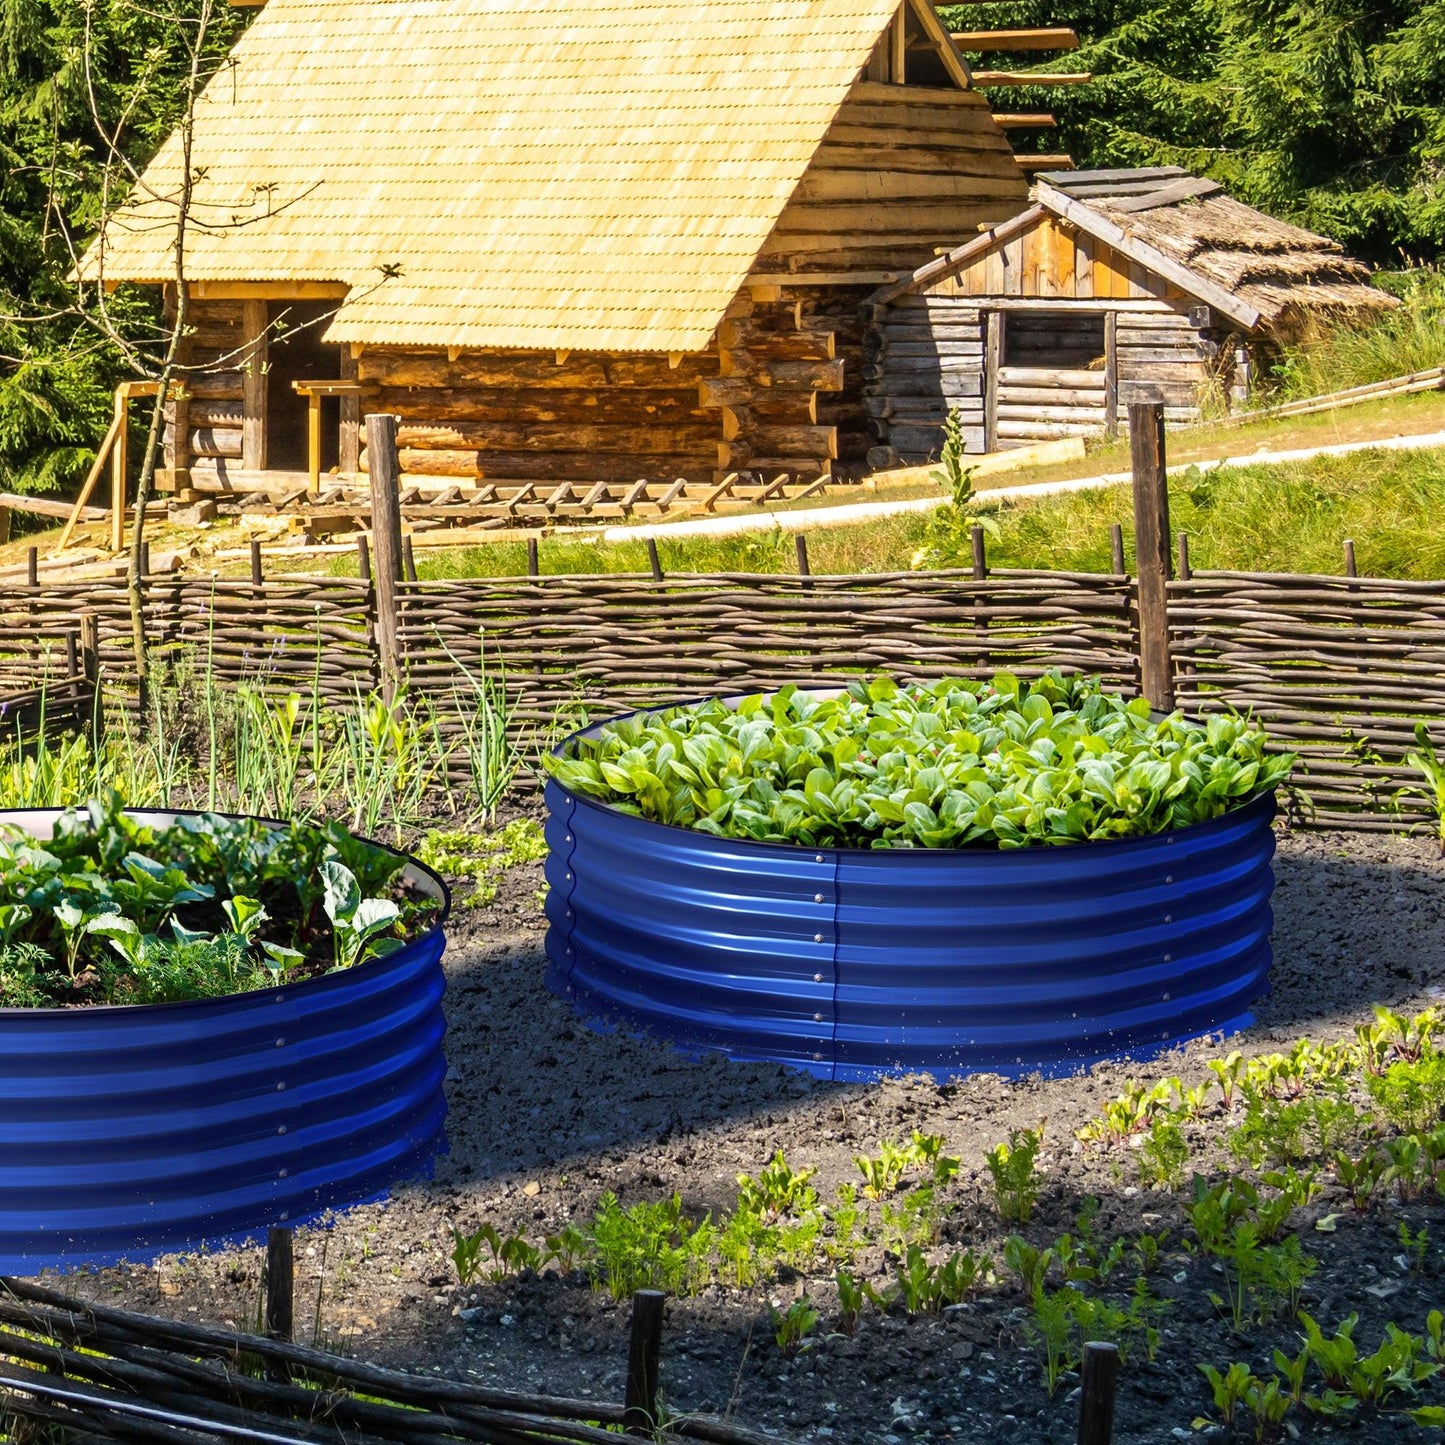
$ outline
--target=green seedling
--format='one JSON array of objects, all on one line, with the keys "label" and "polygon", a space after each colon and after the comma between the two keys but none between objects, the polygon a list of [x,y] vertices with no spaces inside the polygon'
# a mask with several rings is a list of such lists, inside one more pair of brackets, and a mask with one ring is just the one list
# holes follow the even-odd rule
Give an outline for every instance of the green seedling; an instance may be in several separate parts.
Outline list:
[{"label": "green seedling", "polygon": [[1409,1272],[1414,1276],[1424,1271],[1430,1240],[1428,1226],[1422,1224],[1417,1232],[1411,1230],[1406,1221],[1400,1220],[1397,1226],[1397,1234]]},{"label": "green seedling", "polygon": [[737,1175],[738,1192],[737,1209],[774,1219],[813,1211],[817,1205],[817,1193],[807,1182],[817,1173],[812,1166],[796,1172],[787,1163],[781,1148],[755,1179],[747,1174]]},{"label": "green seedling", "polygon": [[1175,1191],[1182,1187],[1190,1155],[1189,1147],[1182,1130],[1177,1124],[1160,1119],[1155,1121],[1144,1136],[1136,1156],[1138,1172],[1141,1185]]},{"label": "green seedling", "polygon": [[1148,1087],[1133,1079],[1126,1081],[1125,1091],[1115,1099],[1104,1104],[1098,1116],[1076,1132],[1076,1136],[1084,1142],[1117,1145],[1144,1131],[1167,1112],[1174,1093],[1173,1081],[1166,1080]]},{"label": "green seedling", "polygon": [[985,1162],[992,1180],[996,1204],[1001,1220],[1025,1225],[1031,1217],[1040,1189],[1040,1181],[1036,1173],[1036,1166],[1043,1139],[1044,1127],[1042,1121],[1036,1129],[1011,1129],[1008,1140],[997,1145],[985,1155]]},{"label": "green seedling", "polygon": [[1362,1215],[1367,1212],[1372,1202],[1394,1179],[1394,1167],[1387,1152],[1376,1142],[1366,1146],[1360,1155],[1354,1156],[1344,1151],[1337,1151],[1334,1157],[1334,1168],[1338,1182],[1348,1192],[1355,1213]]},{"label": "green seedling", "polygon": [[1274,1442],[1282,1437],[1284,1420],[1295,1403],[1276,1376],[1266,1380],[1253,1376],[1246,1387],[1243,1403],[1253,1418],[1255,1442]]},{"label": "green seedling", "polygon": [[602,1195],[590,1228],[585,1231],[590,1247],[589,1269],[595,1282],[605,1286],[615,1299],[629,1298],[637,1289],[652,1288],[680,1296],[695,1293],[710,1276],[709,1260],[718,1232],[706,1218],[695,1224],[684,1212],[679,1194],[654,1203],[643,1202],[624,1209],[613,1193]]},{"label": "green seedling", "polygon": [[[1222,1373],[1214,1366],[1207,1364],[1198,1365],[1211,1387],[1214,1406],[1219,1412],[1219,1422],[1229,1429],[1233,1429],[1238,1411],[1254,1378],[1249,1365],[1243,1362],[1234,1362]],[[1201,1429],[1211,1424],[1209,1420],[1200,1418],[1194,1421],[1195,1429]]]},{"label": "green seedling", "polygon": [[909,1150],[891,1141],[880,1141],[878,1154],[874,1156],[862,1155],[855,1156],[854,1162],[863,1178],[862,1192],[866,1198],[877,1201],[896,1192],[913,1157]]},{"label": "green seedling", "polygon": [[867,1296],[866,1287],[844,1268],[834,1272],[839,1304],[839,1315],[838,1328],[841,1333],[850,1337],[855,1333]]},{"label": "green seedling", "polygon": [[1241,1051],[1233,1050],[1222,1060],[1212,1060],[1206,1065],[1215,1076],[1222,1093],[1224,1107],[1228,1110],[1232,1110],[1239,1091],[1240,1084],[1245,1068],[1245,1063]]},{"label": "green seedling", "polygon": [[1445,1054],[1426,1044],[1418,1057],[1392,1063],[1379,1072],[1365,1074],[1366,1087],[1377,1109],[1397,1130],[1422,1132],[1432,1129],[1445,1117]]},{"label": "green seedling", "polygon": [[846,1262],[853,1260],[866,1240],[867,1209],[858,1199],[858,1187],[850,1183],[842,1183],[836,1190],[834,1203],[827,1213],[832,1230],[831,1235],[822,1242],[829,1259]]},{"label": "green seedling", "polygon": [[821,1316],[805,1295],[793,1302],[784,1310],[779,1310],[770,1303],[768,1307],[775,1343],[785,1359],[792,1359],[809,1346],[808,1338],[819,1323]]},{"label": "green seedling", "polygon": [[1041,1292],[1050,1266],[1054,1258],[1053,1248],[1038,1250],[1019,1235],[1013,1235],[1006,1240],[1003,1253],[1005,1265],[1018,1275],[1026,1297],[1032,1297]]},{"label": "green seedling", "polygon": [[1421,774],[1424,784],[1408,784],[1396,792],[1396,802],[1407,796],[1424,796],[1433,810],[1441,854],[1445,857],[1445,763],[1440,758],[1430,737],[1427,725],[1423,720],[1417,720],[1414,725],[1415,749],[1405,755],[1405,762]]}]

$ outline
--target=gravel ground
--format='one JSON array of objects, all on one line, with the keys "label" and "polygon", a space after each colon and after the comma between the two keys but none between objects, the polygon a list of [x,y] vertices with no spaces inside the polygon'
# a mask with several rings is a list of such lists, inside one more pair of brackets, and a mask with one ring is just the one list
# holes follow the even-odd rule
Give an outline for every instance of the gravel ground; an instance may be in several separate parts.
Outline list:
[{"label": "gravel ground", "polygon": [[[590,1213],[604,1190],[628,1204],[678,1190],[692,1212],[729,1208],[739,1171],[756,1173],[779,1147],[795,1166],[815,1165],[820,1196],[856,1174],[852,1156],[916,1129],[943,1134],[961,1164],[943,1248],[972,1247],[1000,1259],[1003,1231],[984,1184],[983,1154],[1013,1127],[1047,1120],[1044,1199],[1026,1234],[1040,1246],[1072,1227],[1084,1198],[1099,1198],[1098,1237],[1179,1226],[1178,1197],[1140,1189],[1130,1157],[1080,1148],[1073,1132],[1133,1075],[1202,1081],[1219,1041],[1199,1041],[1142,1068],[1107,1063],[1078,1078],[1048,1081],[975,1076],[942,1085],[917,1076],[865,1086],[823,1084],[770,1067],[685,1057],[656,1042],[590,1031],[544,989],[539,864],[514,869],[491,908],[456,913],[448,953],[449,1150],[432,1180],[399,1188],[390,1200],[297,1232],[298,1335],[385,1363],[555,1393],[621,1397],[628,1311],[576,1279],[530,1278],[461,1290],[450,1262],[453,1223],[472,1230],[485,1220],[536,1239]],[[1072,1441],[1077,1405],[1072,1377],[1050,1398],[1041,1386],[1039,1355],[1025,1339],[1023,1297],[1009,1281],[938,1318],[866,1314],[854,1337],[826,1333],[837,1299],[829,1277],[792,1277],[747,1293],[714,1287],[669,1303],[662,1383],[672,1409],[721,1411],[792,1438],[891,1444],[919,1438],[983,1443],[1020,1428],[1025,1441]],[[1277,862],[1274,988],[1254,1027],[1230,1046],[1266,1053],[1305,1035],[1317,1041],[1348,1037],[1376,1002],[1411,1011],[1445,999],[1445,869],[1429,840],[1374,835],[1282,834]],[[1275,1343],[1295,1351],[1295,1326],[1233,1337],[1205,1298],[1211,1266],[1172,1244],[1151,1283],[1171,1301],[1156,1361],[1132,1360],[1122,1379],[1116,1440],[1130,1444],[1183,1438],[1210,1401],[1197,1362],[1248,1359],[1263,1369]],[[1388,1318],[1419,1334],[1427,1310],[1442,1302],[1445,1253],[1432,1238],[1424,1271],[1408,1275],[1397,1261],[1400,1218],[1442,1235],[1438,1204],[1342,1217],[1335,1233],[1305,1233],[1321,1263],[1305,1298],[1323,1324],[1359,1311],[1358,1338],[1372,1349]],[[257,1316],[259,1250],[183,1255],[70,1280],[86,1296],[134,1308],[244,1326]],[[767,1321],[767,1302],[784,1305],[806,1292],[826,1321],[814,1346],[790,1362],[780,1356]],[[1400,1414],[1377,1414],[1350,1431],[1362,1442],[1426,1434]],[[1318,1216],[1341,1208],[1328,1194],[1309,1208]],[[1445,1403],[1445,1386],[1433,1384],[1421,1398]],[[1305,1439],[1329,1430],[1301,1416]],[[885,1266],[876,1250],[861,1272]]]}]

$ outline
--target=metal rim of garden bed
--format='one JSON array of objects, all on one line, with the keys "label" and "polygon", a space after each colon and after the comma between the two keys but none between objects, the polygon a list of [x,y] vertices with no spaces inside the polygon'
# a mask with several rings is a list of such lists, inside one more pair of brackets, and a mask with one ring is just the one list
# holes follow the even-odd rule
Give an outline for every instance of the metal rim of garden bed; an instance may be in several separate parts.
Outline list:
[{"label": "metal rim of garden bed", "polygon": [[[1269,792],[1206,822],[1158,834],[1065,846],[994,850],[816,848],[725,838],[641,818],[569,791],[554,778],[548,782],[548,987],[590,1016],[655,1035],[689,1050],[785,1064],[832,1081],[863,1081],[891,1073],[1070,1073],[1110,1056],[1144,1057],[1203,1034],[1234,1032],[1252,1021],[1251,1006],[1269,987],[1274,798]],[[582,730],[557,746],[558,754],[606,722]]]},{"label": "metal rim of garden bed", "polygon": [[[442,905],[436,924],[392,954],[308,980],[210,999],[152,1004],[0,1011],[0,1273],[25,1274],[46,1267],[73,1268],[252,1238],[269,1227],[380,1198],[396,1183],[426,1172],[446,1143],[441,962],[450,895],[444,880],[409,855],[386,849],[407,859],[407,876]],[[65,808],[0,811],[0,823],[54,820]],[[198,810],[134,809],[130,815],[155,822],[203,814]]]}]

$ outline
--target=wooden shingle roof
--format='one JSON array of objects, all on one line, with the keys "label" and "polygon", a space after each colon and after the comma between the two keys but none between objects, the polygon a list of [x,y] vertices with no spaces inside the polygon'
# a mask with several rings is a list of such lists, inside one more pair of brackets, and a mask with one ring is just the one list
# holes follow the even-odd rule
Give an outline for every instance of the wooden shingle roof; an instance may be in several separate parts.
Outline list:
[{"label": "wooden shingle roof", "polygon": [[[900,0],[270,0],[199,103],[193,164],[203,169],[188,245],[187,276],[208,281],[340,281],[352,287],[327,339],[405,345],[690,352],[704,348]],[[152,198],[176,193],[178,144],[172,136],[103,235],[105,278],[156,281],[170,277],[175,208]]]}]

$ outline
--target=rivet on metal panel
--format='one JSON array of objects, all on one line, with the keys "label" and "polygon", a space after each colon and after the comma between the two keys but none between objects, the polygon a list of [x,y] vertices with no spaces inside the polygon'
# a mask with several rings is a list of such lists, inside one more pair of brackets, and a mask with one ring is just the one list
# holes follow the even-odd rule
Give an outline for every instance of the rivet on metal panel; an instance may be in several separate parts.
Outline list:
[{"label": "rivet on metal panel", "polygon": [[289,1174],[289,1169],[283,1168],[278,1171],[278,1178],[286,1178]]},{"label": "rivet on metal panel", "polygon": [[279,1048],[285,1045],[285,1037],[278,1037],[275,1041],[275,1046]]},{"label": "rivet on metal panel", "polygon": [[565,881],[571,881],[573,875],[568,871],[565,875]]},{"label": "rivet on metal panel", "polygon": [[1164,923],[1172,923],[1172,914],[1165,914],[1164,917]]},{"label": "rivet on metal panel", "polygon": [[569,844],[573,842],[573,837],[569,834],[565,836],[565,842]]},{"label": "rivet on metal panel", "polygon": [[812,1054],[813,1061],[820,1061],[822,1057],[821,1053],[816,1052]]},{"label": "rivet on metal panel", "polygon": [[277,1091],[284,1091],[286,1087],[285,1081],[282,1081],[277,1083],[276,1087]]},{"label": "rivet on metal panel", "polygon": [[289,1219],[289,1211],[283,1211],[278,1215],[279,1222],[286,1223]]},{"label": "rivet on metal panel", "polygon": [[815,904],[816,903],[822,904],[825,900],[824,894],[818,892],[814,897]]},{"label": "rivet on metal panel", "polygon": [[814,976],[814,982],[819,983],[823,982],[823,974],[817,972]]},{"label": "rivet on metal panel", "polygon": [[284,1123],[278,1126],[277,1133],[279,1135],[283,1135],[287,1133],[287,1127]]},{"label": "rivet on metal panel", "polygon": [[1172,884],[1174,880],[1173,875],[1166,875],[1165,880],[1166,884]]},{"label": "rivet on metal panel", "polygon": [[815,861],[822,864],[825,860],[823,854],[815,855]]},{"label": "rivet on metal panel", "polygon": [[815,1022],[822,1022],[822,1013],[815,1013],[813,1017]]},{"label": "rivet on metal panel", "polygon": [[821,932],[814,935],[814,942],[820,944],[824,942],[824,936]]},{"label": "rivet on metal panel", "polygon": [[1163,961],[1167,963],[1172,961],[1172,954],[1166,953],[1163,957]]},{"label": "rivet on metal panel", "polygon": [[1165,992],[1162,996],[1162,1001],[1167,1003],[1171,1001],[1171,995],[1169,992]]}]

